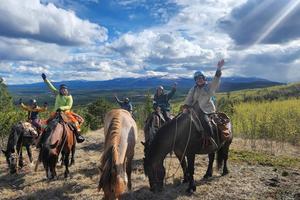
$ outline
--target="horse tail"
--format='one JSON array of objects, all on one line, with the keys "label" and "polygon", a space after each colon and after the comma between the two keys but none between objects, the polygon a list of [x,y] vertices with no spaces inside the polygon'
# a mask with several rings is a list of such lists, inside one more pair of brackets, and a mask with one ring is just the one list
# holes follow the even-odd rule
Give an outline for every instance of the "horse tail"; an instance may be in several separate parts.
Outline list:
[{"label": "horse tail", "polygon": [[101,159],[101,164],[100,168],[101,174],[98,186],[98,190],[100,191],[104,185],[104,184],[108,184],[108,183],[111,179],[111,169],[113,165],[113,156],[114,148],[112,145],[103,155]]}]

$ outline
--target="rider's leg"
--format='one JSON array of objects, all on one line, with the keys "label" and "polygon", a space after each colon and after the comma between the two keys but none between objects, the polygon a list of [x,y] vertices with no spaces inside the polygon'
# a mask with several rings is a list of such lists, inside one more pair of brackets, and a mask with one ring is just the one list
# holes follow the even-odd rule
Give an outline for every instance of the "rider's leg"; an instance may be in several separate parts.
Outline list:
[{"label": "rider's leg", "polygon": [[76,139],[78,143],[82,143],[85,139],[80,133],[81,129],[80,130],[80,125],[76,118],[73,114],[72,112],[65,112],[65,113],[70,120],[72,121],[72,125],[74,129],[74,131],[73,131],[75,135]]}]

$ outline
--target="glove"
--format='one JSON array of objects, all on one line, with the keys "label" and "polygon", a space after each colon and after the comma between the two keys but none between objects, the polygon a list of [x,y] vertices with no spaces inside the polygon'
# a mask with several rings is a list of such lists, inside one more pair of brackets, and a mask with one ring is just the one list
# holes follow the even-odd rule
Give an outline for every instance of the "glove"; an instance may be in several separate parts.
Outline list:
[{"label": "glove", "polygon": [[59,113],[63,111],[59,108],[55,111]]},{"label": "glove", "polygon": [[43,72],[42,75],[41,75],[44,81],[46,78],[46,76]]},{"label": "glove", "polygon": [[22,98],[20,98],[18,103],[19,103],[20,106],[22,103]]}]

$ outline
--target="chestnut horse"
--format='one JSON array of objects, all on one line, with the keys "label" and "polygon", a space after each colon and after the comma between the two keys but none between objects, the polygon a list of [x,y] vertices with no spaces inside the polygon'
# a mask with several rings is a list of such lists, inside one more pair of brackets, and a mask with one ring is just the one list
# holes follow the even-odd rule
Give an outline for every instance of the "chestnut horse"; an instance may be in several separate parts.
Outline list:
[{"label": "chestnut horse", "polygon": [[43,163],[47,178],[52,179],[57,177],[56,170],[56,165],[58,161],[58,157],[61,152],[64,157],[64,161],[65,167],[64,178],[68,177],[69,171],[68,166],[69,168],[69,156],[71,152],[73,157],[74,154],[76,142],[76,140],[73,132],[71,127],[69,126],[69,122],[67,117],[62,113],[57,113],[57,115],[48,125],[43,134],[41,139],[41,143],[40,158]]},{"label": "chestnut horse", "polygon": [[114,109],[106,114],[104,122],[104,128],[105,142],[104,151],[101,158],[100,170],[101,172],[98,188],[100,192],[102,188],[104,192],[104,199],[117,199],[126,191],[126,185],[130,191],[131,189],[131,163],[134,156],[134,149],[137,139],[137,126],[134,120],[129,112],[123,109]]}]

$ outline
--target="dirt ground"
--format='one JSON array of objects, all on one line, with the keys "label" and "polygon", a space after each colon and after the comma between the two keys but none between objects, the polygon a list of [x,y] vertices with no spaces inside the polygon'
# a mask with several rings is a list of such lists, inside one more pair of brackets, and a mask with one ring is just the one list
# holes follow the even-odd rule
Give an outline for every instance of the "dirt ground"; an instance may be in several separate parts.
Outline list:
[{"label": "dirt ground", "polygon": [[[186,184],[181,184],[182,173],[180,168],[173,178],[166,179],[166,184],[163,192],[155,194],[149,191],[148,178],[144,175],[142,163],[143,151],[142,145],[138,141],[133,166],[133,172],[132,176],[133,190],[124,194],[123,199],[153,199],[157,200],[166,199],[176,199],[180,200],[189,199],[211,199],[215,200],[222,199],[300,199],[300,169],[297,169],[292,166],[286,169],[270,166],[254,165],[250,165],[245,162],[240,162],[229,160],[229,166],[230,174],[223,177],[215,171],[213,177],[207,181],[202,180],[202,177],[205,173],[208,161],[207,156],[198,154],[196,158],[195,177],[197,189],[193,195],[189,196],[185,193]],[[33,167],[28,164],[28,156],[24,154],[27,165],[20,171],[18,175],[8,175],[7,167],[3,153],[0,157],[0,199],[97,199],[103,198],[103,192],[98,192],[97,188],[99,177],[99,172],[98,168],[104,140],[103,133],[103,129],[98,131],[90,132],[86,135],[87,140],[82,144],[78,145],[75,157],[75,165],[70,167],[70,178],[67,179],[63,178],[64,168],[59,166],[58,171],[59,179],[54,181],[48,181],[43,168],[41,164],[35,173]],[[173,175],[179,163],[176,159],[167,158],[165,162],[165,166],[167,170],[167,175]],[[235,139],[231,148],[236,150],[241,149],[250,149],[249,144],[245,141],[241,139]],[[299,155],[300,150],[295,147],[289,146],[283,151],[279,151],[280,155],[284,154],[291,157]],[[139,141],[143,139],[141,132],[139,136]],[[34,150],[34,157],[38,152]]]}]

